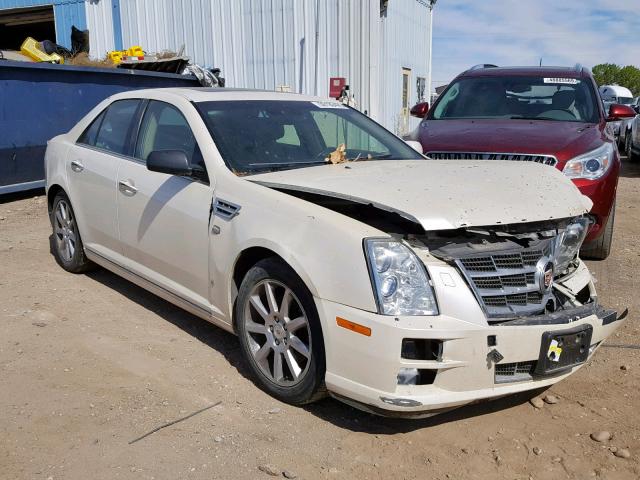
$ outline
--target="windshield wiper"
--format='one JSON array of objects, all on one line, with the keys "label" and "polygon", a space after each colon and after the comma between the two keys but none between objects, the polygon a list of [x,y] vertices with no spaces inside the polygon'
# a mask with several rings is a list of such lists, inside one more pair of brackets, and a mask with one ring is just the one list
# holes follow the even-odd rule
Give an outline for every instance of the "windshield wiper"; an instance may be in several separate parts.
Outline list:
[{"label": "windshield wiper", "polygon": [[308,162],[301,162],[281,163],[277,162],[269,163],[255,163],[247,165],[251,168],[251,172],[262,171],[273,171],[284,170],[299,167],[311,166],[316,165],[325,165],[328,163],[324,161],[312,161]]},{"label": "windshield wiper", "polygon": [[525,116],[515,115],[510,117],[510,119],[514,119],[533,120],[540,120],[557,121],[558,119],[553,118],[549,117],[539,116]]}]

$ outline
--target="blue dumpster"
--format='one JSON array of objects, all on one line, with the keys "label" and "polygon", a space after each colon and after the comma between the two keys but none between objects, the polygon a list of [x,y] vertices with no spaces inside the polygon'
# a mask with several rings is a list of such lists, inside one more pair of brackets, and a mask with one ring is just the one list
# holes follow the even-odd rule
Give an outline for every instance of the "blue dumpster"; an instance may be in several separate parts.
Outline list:
[{"label": "blue dumpster", "polygon": [[109,96],[122,91],[146,88],[173,87],[200,87],[196,77],[135,70],[85,67],[6,61],[0,61],[0,194],[44,187],[44,156],[47,140],[66,132],[97,104]]}]

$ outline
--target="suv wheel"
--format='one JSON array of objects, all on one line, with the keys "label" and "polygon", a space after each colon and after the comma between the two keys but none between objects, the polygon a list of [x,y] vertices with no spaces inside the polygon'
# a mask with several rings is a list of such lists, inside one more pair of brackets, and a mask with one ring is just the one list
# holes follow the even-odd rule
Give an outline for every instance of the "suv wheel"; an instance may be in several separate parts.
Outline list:
[{"label": "suv wheel", "polygon": [[258,262],[246,275],[240,287],[235,309],[236,326],[242,351],[254,379],[259,386],[273,396],[287,403],[298,405],[310,403],[324,396],[326,392],[324,387],[325,361],[323,336],[313,297],[297,274],[280,259],[270,258]]},{"label": "suv wheel", "polygon": [[82,241],[73,209],[67,196],[64,192],[59,192],[54,199],[50,218],[53,231],[51,238],[51,250],[58,264],[67,271],[73,273],[81,273],[91,269],[94,265],[91,261],[86,258]]},{"label": "suv wheel", "polygon": [[581,257],[586,259],[603,260],[609,256],[612,244],[615,219],[615,213],[616,203],[614,202],[610,215],[604,228],[604,231],[598,239],[583,246],[580,253]]}]

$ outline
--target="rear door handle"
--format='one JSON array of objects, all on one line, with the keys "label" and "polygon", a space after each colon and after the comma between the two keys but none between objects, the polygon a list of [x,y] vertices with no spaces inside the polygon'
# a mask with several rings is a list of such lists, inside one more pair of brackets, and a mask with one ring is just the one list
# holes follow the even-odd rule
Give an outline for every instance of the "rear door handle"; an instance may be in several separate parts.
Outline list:
[{"label": "rear door handle", "polygon": [[128,196],[132,196],[136,194],[138,190],[128,181],[120,181],[118,182],[119,186],[119,190],[124,194]]},{"label": "rear door handle", "polygon": [[71,168],[73,171],[78,173],[83,171],[84,169],[84,168],[83,164],[77,161],[72,161],[70,165],[71,165]]}]

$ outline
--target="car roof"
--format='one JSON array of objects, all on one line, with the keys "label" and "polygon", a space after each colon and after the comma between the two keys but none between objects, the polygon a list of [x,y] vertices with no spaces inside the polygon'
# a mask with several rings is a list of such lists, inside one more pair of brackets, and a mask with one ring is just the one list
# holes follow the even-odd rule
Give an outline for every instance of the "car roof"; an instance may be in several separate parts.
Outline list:
[{"label": "car roof", "polygon": [[488,67],[472,68],[462,73],[457,77],[491,77],[514,76],[532,76],[549,77],[572,78],[582,78],[588,75],[587,70],[580,66],[572,67],[544,66],[512,66],[508,67]]},{"label": "car roof", "polygon": [[286,101],[327,101],[326,98],[305,95],[294,93],[252,89],[221,88],[219,87],[208,88],[204,87],[188,87],[186,88],[162,88],[137,90],[125,92],[115,95],[114,98],[122,99],[127,98],[139,98],[156,97],[158,94],[182,97],[192,102],[242,100],[263,100]]}]

